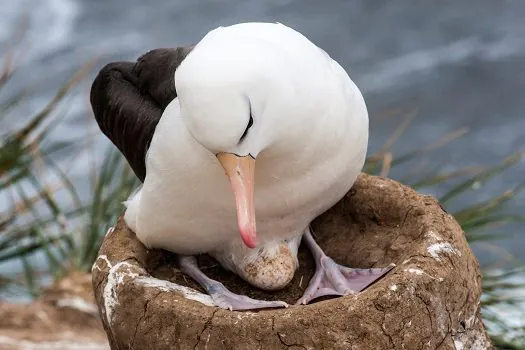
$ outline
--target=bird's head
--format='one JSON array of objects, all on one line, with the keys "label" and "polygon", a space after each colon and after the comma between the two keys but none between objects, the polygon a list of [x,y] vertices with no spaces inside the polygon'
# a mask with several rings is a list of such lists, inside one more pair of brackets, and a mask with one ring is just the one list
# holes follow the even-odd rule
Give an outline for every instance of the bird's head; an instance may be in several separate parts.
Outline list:
[{"label": "bird's head", "polygon": [[266,132],[277,127],[275,120],[264,111],[267,106],[269,88],[266,84],[268,79],[261,64],[250,57],[243,57],[243,52],[238,50],[238,44],[202,40],[182,63],[175,74],[175,83],[186,128],[193,138],[216,157],[229,179],[236,203],[237,217],[241,238],[248,247],[252,248],[256,247],[256,232],[254,200],[254,175],[256,159],[259,153],[272,144],[276,132]]}]

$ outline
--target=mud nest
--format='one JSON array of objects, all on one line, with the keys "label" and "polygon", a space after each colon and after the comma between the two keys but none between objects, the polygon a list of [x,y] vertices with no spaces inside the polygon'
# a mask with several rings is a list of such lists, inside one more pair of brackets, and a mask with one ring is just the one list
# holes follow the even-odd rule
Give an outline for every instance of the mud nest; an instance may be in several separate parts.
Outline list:
[{"label": "mud nest", "polygon": [[[481,276],[478,264],[468,245],[463,232],[452,216],[448,215],[434,197],[422,195],[392,180],[362,174],[353,187],[339,203],[315,220],[313,226],[318,242],[327,254],[339,263],[354,267],[382,267],[394,262],[397,266],[382,279],[357,295],[319,299],[310,305],[250,312],[228,311],[211,306],[211,300],[193,281],[178,270],[172,255],[166,251],[146,249],[126,226],[122,219],[107,233],[92,271],[94,291],[107,335],[113,349],[181,349],[192,348],[231,349],[329,348],[382,349],[397,348],[409,349],[490,348],[490,344],[479,315]],[[314,272],[314,262],[306,247],[301,246],[299,254],[300,267],[290,285],[282,291],[271,293],[256,289],[222,268],[208,256],[199,256],[199,263],[207,275],[222,282],[234,292],[268,300],[283,300],[293,304],[302,294]]]}]

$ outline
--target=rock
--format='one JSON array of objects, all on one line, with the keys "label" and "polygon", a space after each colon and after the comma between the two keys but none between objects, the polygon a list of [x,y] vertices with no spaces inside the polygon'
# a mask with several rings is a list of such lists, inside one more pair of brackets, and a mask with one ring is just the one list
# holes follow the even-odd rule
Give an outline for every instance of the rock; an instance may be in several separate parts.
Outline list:
[{"label": "rock", "polygon": [[12,304],[4,302],[0,303],[0,349],[39,349],[67,350],[72,349],[101,350],[110,349],[101,324],[92,291],[90,274],[73,271],[58,281],[50,288],[35,302],[28,304]]},{"label": "rock", "polygon": [[[210,306],[211,300],[195,283],[177,270],[170,253],[159,250],[147,250],[120,218],[116,226],[108,231],[92,270],[95,296],[112,349],[206,349],[276,349],[295,348],[318,349],[486,349],[492,347],[480,317],[481,274],[477,263],[457,222],[443,210],[434,197],[422,195],[392,180],[362,174],[345,198],[314,221],[313,228],[319,243],[326,253],[340,263],[355,267],[382,267],[394,262],[397,266],[382,279],[357,295],[324,299],[309,305],[253,312],[232,312]],[[208,275],[221,281],[234,292],[241,292],[253,297],[284,300],[292,304],[299,298],[313,273],[313,262],[308,251],[302,246],[299,253],[300,267],[289,286],[276,293],[265,292],[249,286],[239,278],[225,271],[207,256],[200,257],[200,264]]]}]

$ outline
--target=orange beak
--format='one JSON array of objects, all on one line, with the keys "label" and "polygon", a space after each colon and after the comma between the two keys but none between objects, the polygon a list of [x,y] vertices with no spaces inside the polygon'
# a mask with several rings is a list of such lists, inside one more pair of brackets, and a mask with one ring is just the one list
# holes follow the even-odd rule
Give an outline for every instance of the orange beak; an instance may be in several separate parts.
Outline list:
[{"label": "orange beak", "polygon": [[240,156],[229,153],[220,153],[216,155],[230,181],[235,198],[238,224],[242,241],[250,248],[256,248],[256,227],[255,216],[254,199],[253,195],[254,191],[254,179],[255,159],[251,156]]}]

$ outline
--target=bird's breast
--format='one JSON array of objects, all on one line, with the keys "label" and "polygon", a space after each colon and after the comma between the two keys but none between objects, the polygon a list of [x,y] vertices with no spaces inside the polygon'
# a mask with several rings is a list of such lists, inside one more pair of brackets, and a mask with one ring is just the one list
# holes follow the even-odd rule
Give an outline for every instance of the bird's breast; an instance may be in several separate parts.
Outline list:
[{"label": "bird's breast", "polygon": [[[195,163],[178,166],[173,162],[173,168],[148,174],[142,191],[137,235],[151,247],[162,248],[181,254],[192,254],[216,250],[240,240],[234,199],[228,180],[213,156],[194,159]],[[326,210],[341,198],[351,186],[361,167],[342,164],[334,159],[334,165],[312,166],[309,172],[284,175],[275,170],[280,165],[275,163],[269,164],[262,159],[256,166],[255,190],[254,194],[258,243],[293,237],[301,233],[314,218]]]}]

